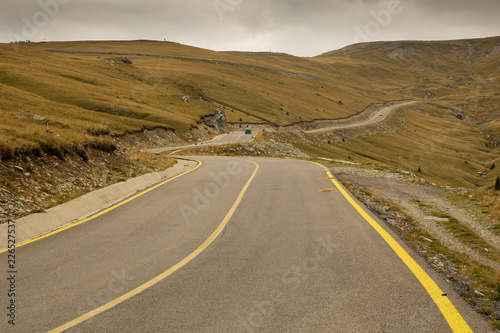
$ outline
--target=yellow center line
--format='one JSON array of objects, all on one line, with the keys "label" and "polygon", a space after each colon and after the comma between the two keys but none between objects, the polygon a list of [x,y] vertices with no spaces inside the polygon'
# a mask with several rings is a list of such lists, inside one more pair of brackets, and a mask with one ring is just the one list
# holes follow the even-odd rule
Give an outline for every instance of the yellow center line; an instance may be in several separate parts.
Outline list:
[{"label": "yellow center line", "polygon": [[213,243],[216,238],[220,235],[230,220],[239,205],[249,186],[255,177],[260,166],[255,162],[249,161],[256,166],[253,173],[245,185],[231,208],[219,226],[206,241],[193,252],[181,261],[164,272],[151,280],[138,287],[118,298],[73,320],[50,331],[48,333],[62,332],[83,322],[104,312],[129,299],[133,297],[163,280],[187,264],[195,258]]},{"label": "yellow center line", "polygon": [[359,205],[338,182],[327,168],[320,164],[312,162],[324,168],[328,176],[336,187],[348,201],[358,212],[377,232],[388,244],[417,278],[426,290],[440,310],[453,332],[458,333],[472,332],[471,329],[458,311],[451,302],[448,297],[444,296],[443,292],[435,282],[399,244],[390,234],[386,231]]},{"label": "yellow center line", "polygon": [[[197,169],[202,165],[202,161],[195,160],[198,164],[196,167],[188,171],[178,175],[165,181],[146,190],[134,196],[108,208],[85,219],[54,231],[33,239],[20,244],[15,247],[17,248],[32,243],[51,236],[57,234],[61,232],[85,223],[90,221],[111,211],[151,191],[191,172]],[[0,251],[0,254],[9,250],[5,249]]]},{"label": "yellow center line", "polygon": [[225,134],[223,135],[219,138],[217,140],[208,142],[209,143],[215,143],[220,141],[228,135],[229,134]]}]

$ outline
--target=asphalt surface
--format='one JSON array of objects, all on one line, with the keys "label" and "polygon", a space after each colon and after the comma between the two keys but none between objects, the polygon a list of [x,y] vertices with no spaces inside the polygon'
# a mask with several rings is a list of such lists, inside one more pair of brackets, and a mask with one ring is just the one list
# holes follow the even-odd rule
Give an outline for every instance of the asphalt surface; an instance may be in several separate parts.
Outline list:
[{"label": "asphalt surface", "polygon": [[254,135],[246,134],[242,131],[234,132],[220,136],[214,139],[201,144],[195,145],[185,146],[167,147],[163,148],[151,149],[147,150],[153,153],[170,152],[189,149],[202,147],[222,145],[226,144],[241,143],[250,142],[254,139]]},{"label": "asphalt surface", "polygon": [[[252,135],[246,135],[243,130],[227,134],[201,144],[195,145],[170,147],[151,149],[147,150],[153,153],[172,152],[195,148],[229,144],[251,142],[255,136]],[[318,133],[341,129],[366,126],[382,122],[389,116],[391,112],[398,108],[416,103],[415,101],[410,101],[408,102],[404,102],[384,108],[371,119],[365,122],[348,125],[336,126],[318,129],[314,130],[304,131],[306,133]]]},{"label": "asphalt surface", "polygon": [[[448,324],[432,299],[414,275],[382,238],[336,189],[321,166],[301,161],[249,158],[198,157],[204,163],[197,169],[91,221],[17,249],[16,327],[8,326],[6,315],[1,315],[0,332],[43,332],[54,329],[122,296],[174,267],[173,273],[131,298],[126,297],[107,310],[69,328],[67,332],[451,332]],[[490,332],[489,325],[455,294],[448,284],[436,274],[391,231],[378,221],[430,275],[476,332]],[[3,278],[0,291],[2,308],[6,314],[8,281]],[[221,232],[207,242],[223,221]],[[2,253],[0,262],[7,264],[7,253]],[[199,255],[188,257],[202,245]],[[182,261],[183,267],[174,266]]]},{"label": "asphalt surface", "polygon": [[386,107],[379,112],[372,118],[367,121],[362,123],[358,123],[349,125],[335,126],[313,130],[305,131],[303,132],[307,133],[318,133],[347,128],[352,128],[366,126],[375,124],[384,121],[391,112],[400,107],[418,103],[414,101],[410,101],[408,102],[404,102],[391,106]]}]

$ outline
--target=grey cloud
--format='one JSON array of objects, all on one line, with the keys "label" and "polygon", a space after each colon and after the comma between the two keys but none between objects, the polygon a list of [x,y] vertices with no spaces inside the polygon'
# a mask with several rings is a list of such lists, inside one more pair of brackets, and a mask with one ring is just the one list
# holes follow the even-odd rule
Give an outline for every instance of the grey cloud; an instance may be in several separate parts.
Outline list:
[{"label": "grey cloud", "polygon": [[[312,0],[308,1],[292,0],[150,0],[146,1],[122,0],[4,0],[0,17],[0,41],[9,42],[16,37],[22,39],[27,24],[34,24],[34,16],[42,12],[35,33],[30,33],[27,39],[40,40],[137,39],[165,39],[216,50],[248,50],[252,51],[273,50],[304,56],[311,56],[350,44],[359,39],[358,31],[363,32],[367,40],[424,39],[456,39],[499,35],[500,29],[497,16],[500,11],[500,0],[399,0],[402,11],[390,17],[389,24],[379,24],[373,14],[387,11],[389,0]],[[43,5],[56,2],[67,3],[59,6],[58,13],[43,23]],[[216,3],[223,4],[217,12]]]}]

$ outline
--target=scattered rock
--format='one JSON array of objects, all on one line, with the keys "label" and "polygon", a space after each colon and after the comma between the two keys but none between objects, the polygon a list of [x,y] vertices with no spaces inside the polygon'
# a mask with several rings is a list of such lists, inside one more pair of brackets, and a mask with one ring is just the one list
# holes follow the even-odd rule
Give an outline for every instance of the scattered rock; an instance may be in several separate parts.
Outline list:
[{"label": "scattered rock", "polygon": [[205,95],[205,91],[203,89],[199,94],[199,100],[201,101],[205,101],[206,97]]},{"label": "scattered rock", "polygon": [[427,220],[429,220],[437,222],[447,222],[450,220],[447,218],[441,218],[433,216],[428,216],[424,218]]},{"label": "scattered rock", "polygon": [[50,120],[48,118],[36,115],[24,114],[19,114],[14,116],[16,117],[14,118],[21,119],[26,119],[40,121],[46,121]]},{"label": "scattered rock", "polygon": [[434,242],[430,239],[423,236],[420,236],[421,239],[427,242],[433,243],[431,242]]},{"label": "scattered rock", "polygon": [[121,58],[121,60],[123,63],[131,65],[133,63],[130,59],[126,58]]},{"label": "scattered rock", "polygon": [[[86,150],[90,160],[84,164],[78,154],[67,155],[63,161],[54,156],[46,155],[34,158],[16,157],[8,161],[2,161],[2,168],[0,168],[0,224],[7,219],[14,219],[42,211],[48,207],[59,204],[61,199],[65,200],[102,187],[147,173],[162,170],[170,165],[170,160],[159,156],[148,156],[148,160],[138,159],[125,152],[125,147],[119,147],[113,153],[91,148]],[[134,133],[130,133],[121,137],[121,142],[127,142]]]},{"label": "scattered rock", "polygon": [[226,131],[227,120],[227,116],[223,107],[222,107],[217,110],[218,111],[212,118],[212,124],[211,124],[215,129],[217,133],[225,133]]}]

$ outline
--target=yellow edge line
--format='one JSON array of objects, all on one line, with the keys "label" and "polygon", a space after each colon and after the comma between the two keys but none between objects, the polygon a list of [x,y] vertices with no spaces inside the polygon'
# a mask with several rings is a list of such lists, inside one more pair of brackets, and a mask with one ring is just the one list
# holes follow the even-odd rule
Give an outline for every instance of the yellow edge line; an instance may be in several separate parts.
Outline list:
[{"label": "yellow edge line", "polygon": [[[80,221],[46,234],[33,239],[22,243],[15,247],[18,248],[40,240],[54,235],[66,230],[72,228],[90,221],[111,211],[151,191],[191,172],[195,170],[201,166],[202,162],[197,160],[193,160],[199,164],[196,167],[188,171],[178,175],[148,189],[134,196],[100,212]],[[1,251],[0,250],[0,254],[9,250],[5,249]]]},{"label": "yellow edge line", "polygon": [[412,272],[417,278],[426,290],[440,310],[453,332],[458,333],[473,332],[466,322],[452,303],[443,293],[439,287],[432,279],[418,264],[391,236],[387,231],[386,231],[367,213],[363,209],[344,189],[334,177],[328,169],[319,163],[311,162],[323,167],[326,171],[328,176],[337,188],[349,202],[358,212],[378,233],[389,245]]},{"label": "yellow edge line", "polygon": [[220,141],[228,135],[229,134],[224,134],[218,139],[214,141],[208,141],[205,143],[200,145],[194,146],[190,146],[180,147],[180,149],[174,151],[170,151],[169,154],[172,155],[178,152],[183,151],[194,149],[202,147],[209,147],[212,145],[210,144],[216,143]]},{"label": "yellow edge line", "polygon": [[218,139],[214,141],[210,141],[209,143],[215,143],[220,141],[228,135],[229,134],[225,134],[223,135]]},{"label": "yellow edge line", "polygon": [[222,232],[235,212],[248,188],[250,184],[255,177],[259,168],[258,164],[252,161],[251,161],[256,167],[252,175],[247,182],[229,211],[219,226],[206,241],[193,252],[181,261],[166,271],[149,281],[118,298],[65,324],[50,331],[48,333],[62,332],[106,311],[115,306],[133,297],[166,278],[184,266],[195,258],[214,242],[214,241]]}]

